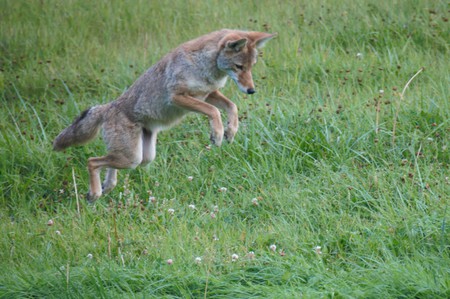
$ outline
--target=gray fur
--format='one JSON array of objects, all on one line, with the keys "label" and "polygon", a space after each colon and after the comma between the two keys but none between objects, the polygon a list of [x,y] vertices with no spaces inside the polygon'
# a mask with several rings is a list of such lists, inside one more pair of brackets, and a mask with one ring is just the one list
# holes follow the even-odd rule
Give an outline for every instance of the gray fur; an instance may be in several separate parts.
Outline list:
[{"label": "gray fur", "polygon": [[95,106],[88,109],[81,113],[79,117],[75,119],[73,123],[68,127],[61,132],[55,139],[53,145],[53,149],[56,151],[61,151],[65,149],[70,146],[74,146],[86,144],[97,136],[101,126],[104,120],[103,118],[105,109],[107,105],[102,106]]}]

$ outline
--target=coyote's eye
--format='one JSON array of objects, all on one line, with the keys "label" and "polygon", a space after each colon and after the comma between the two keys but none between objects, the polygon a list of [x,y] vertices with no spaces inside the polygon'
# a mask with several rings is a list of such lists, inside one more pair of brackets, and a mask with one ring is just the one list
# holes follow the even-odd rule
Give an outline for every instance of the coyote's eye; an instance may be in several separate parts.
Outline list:
[{"label": "coyote's eye", "polygon": [[240,70],[243,70],[243,65],[237,64],[235,64],[235,67]]}]

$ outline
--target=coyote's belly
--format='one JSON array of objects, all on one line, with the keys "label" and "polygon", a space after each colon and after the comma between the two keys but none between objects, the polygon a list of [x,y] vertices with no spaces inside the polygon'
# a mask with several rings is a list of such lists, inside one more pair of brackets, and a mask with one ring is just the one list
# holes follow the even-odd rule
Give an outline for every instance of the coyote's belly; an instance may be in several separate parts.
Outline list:
[{"label": "coyote's belly", "polygon": [[168,129],[173,126],[179,123],[189,111],[179,107],[172,105],[168,104],[160,110],[160,117],[157,117],[154,112],[153,117],[143,117],[142,123],[145,128],[150,131],[160,131]]}]

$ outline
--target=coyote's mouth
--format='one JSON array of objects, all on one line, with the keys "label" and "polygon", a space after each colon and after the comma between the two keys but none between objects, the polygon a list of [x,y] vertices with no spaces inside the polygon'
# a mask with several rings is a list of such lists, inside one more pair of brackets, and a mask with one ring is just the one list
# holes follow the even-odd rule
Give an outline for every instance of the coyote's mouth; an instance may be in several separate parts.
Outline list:
[{"label": "coyote's mouth", "polygon": [[241,91],[247,94],[252,94],[256,93],[255,89],[250,87],[251,88],[248,88],[244,86],[240,83],[236,74],[237,73],[231,72],[233,71],[228,71],[227,73],[230,78],[235,82],[239,89]]}]

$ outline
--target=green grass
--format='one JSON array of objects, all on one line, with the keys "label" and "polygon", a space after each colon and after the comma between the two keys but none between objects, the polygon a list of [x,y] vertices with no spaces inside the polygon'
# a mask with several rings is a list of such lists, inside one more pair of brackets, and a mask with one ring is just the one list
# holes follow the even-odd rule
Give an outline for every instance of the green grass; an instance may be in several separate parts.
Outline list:
[{"label": "green grass", "polygon": [[[445,1],[278,1],[29,1],[0,1],[0,298],[426,298],[450,298],[449,162],[450,119],[449,4]],[[57,153],[52,151],[52,139],[86,107],[114,100],[152,64],[180,43],[221,27],[276,32],[280,35],[268,44],[253,73],[258,93],[252,96],[242,95],[231,81],[223,90],[240,108],[241,124],[234,144],[207,150],[209,127],[205,117],[193,114],[177,127],[159,135],[156,159],[149,167],[119,172],[119,187],[90,206],[84,200],[88,182],[86,159],[106,152],[100,138],[89,145]],[[400,95],[408,80],[423,67],[423,71],[409,84],[402,99]],[[239,254],[239,260],[232,262],[231,254]]]}]

